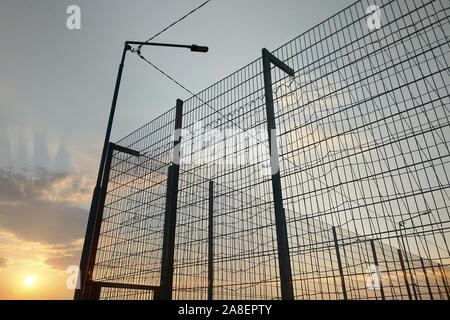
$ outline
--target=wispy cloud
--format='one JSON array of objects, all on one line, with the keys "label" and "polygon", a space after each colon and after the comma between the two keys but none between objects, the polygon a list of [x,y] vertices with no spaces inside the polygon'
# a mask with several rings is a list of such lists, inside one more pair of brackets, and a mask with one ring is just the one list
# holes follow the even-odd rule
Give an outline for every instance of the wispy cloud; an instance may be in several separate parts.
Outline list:
[{"label": "wispy cloud", "polygon": [[5,230],[0,230],[0,268],[5,268],[11,270],[15,270],[19,268],[27,268],[33,270],[39,269],[48,271],[51,270],[65,271],[68,265],[75,265],[79,263],[79,254],[83,239],[78,239],[74,241],[63,244],[52,244],[35,241],[24,240],[13,233]]},{"label": "wispy cloud", "polygon": [[0,227],[9,231],[26,240],[50,243],[65,243],[81,238],[87,216],[87,210],[79,206],[89,201],[89,187],[83,182],[83,178],[78,175],[67,173],[54,173],[40,167],[32,172],[0,169]]},{"label": "wispy cloud", "polygon": [[1,268],[7,265],[8,261],[9,260],[3,257],[0,257],[0,268]]}]

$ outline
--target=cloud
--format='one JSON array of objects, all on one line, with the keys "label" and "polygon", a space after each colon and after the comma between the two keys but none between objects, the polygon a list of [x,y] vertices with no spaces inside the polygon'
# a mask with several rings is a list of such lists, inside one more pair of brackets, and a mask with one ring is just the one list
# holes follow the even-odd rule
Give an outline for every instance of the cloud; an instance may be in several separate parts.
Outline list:
[{"label": "cloud", "polygon": [[[67,280],[70,274],[66,272],[69,265],[78,265],[80,261],[80,255],[82,243],[82,239],[78,239],[72,242],[63,244],[49,244],[33,241],[29,241],[22,239],[10,231],[0,229],[0,299],[57,299],[66,298],[71,299],[74,291],[66,286]],[[33,274],[37,279],[37,284],[34,290],[26,290],[23,285],[25,277]]]},{"label": "cloud", "polygon": [[66,271],[67,267],[73,265],[79,265],[80,259],[80,251],[75,252],[77,253],[70,254],[64,253],[66,254],[60,254],[59,256],[55,256],[47,258],[45,261],[46,264],[55,269]]},{"label": "cloud", "polygon": [[77,204],[84,204],[89,201],[90,191],[91,187],[89,179],[82,174],[67,172],[52,172],[40,167],[33,168],[11,169],[0,169],[0,202],[18,202],[55,201]]},{"label": "cloud", "polygon": [[65,272],[69,265],[78,265],[80,260],[81,248],[84,240],[81,238],[74,241],[62,244],[52,244],[26,240],[22,239],[12,232],[0,229],[0,268],[14,270],[21,268],[29,270],[55,270]]},{"label": "cloud", "polygon": [[9,230],[22,239],[47,243],[65,243],[73,241],[82,237],[87,219],[87,210],[80,207],[89,197],[89,188],[82,185],[82,179],[73,174],[65,173],[53,173],[41,168],[37,168],[30,172],[26,170],[22,172],[0,169],[0,227]]},{"label": "cloud", "polygon": [[29,202],[15,205],[5,204],[0,204],[0,224],[2,227],[12,231],[18,236],[26,240],[31,240],[49,243],[57,243],[66,242],[80,237],[87,220],[87,212],[79,208],[56,203],[52,204],[41,202]]},{"label": "cloud", "polygon": [[7,265],[8,261],[8,259],[6,258],[0,257],[0,268],[1,268]]},{"label": "cloud", "polygon": [[48,252],[47,256],[44,261],[45,264],[54,269],[66,271],[68,266],[75,265],[79,265],[81,254],[81,249],[84,242],[84,237],[63,245],[57,246],[52,250]]}]

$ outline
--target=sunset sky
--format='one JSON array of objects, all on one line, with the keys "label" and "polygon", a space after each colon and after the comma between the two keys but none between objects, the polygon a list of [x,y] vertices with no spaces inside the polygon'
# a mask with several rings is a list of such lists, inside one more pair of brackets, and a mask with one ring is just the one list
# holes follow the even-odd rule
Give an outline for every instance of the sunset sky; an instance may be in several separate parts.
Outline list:
[{"label": "sunset sky", "polygon": [[[2,43],[0,87],[0,299],[72,299],[74,292],[65,285],[70,274],[65,271],[71,265],[78,265],[87,219],[87,213],[96,177],[104,134],[122,47],[125,40],[144,41],[204,1],[202,0],[65,1],[55,0],[3,0],[0,5],[0,38]],[[276,1],[254,0],[213,0],[193,15],[154,40],[161,42],[206,45],[211,49],[207,54],[195,54],[183,49],[145,48],[142,54],[196,93],[260,56],[263,47],[273,50],[353,2],[353,0],[284,0]],[[125,66],[112,137],[112,142],[122,137],[174,105],[176,98],[186,99],[189,95],[134,55],[129,54]],[[69,30],[66,26],[66,8],[74,3],[81,8],[81,30]]]}]

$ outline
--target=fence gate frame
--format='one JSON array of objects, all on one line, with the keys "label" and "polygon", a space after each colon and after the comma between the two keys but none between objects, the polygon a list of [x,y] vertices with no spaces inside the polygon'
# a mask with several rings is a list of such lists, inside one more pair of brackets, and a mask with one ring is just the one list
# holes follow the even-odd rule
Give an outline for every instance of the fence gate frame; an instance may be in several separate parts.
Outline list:
[{"label": "fence gate frame", "polygon": [[82,252],[87,255],[88,263],[86,270],[81,270],[86,275],[86,279],[81,285],[81,294],[83,300],[99,300],[102,287],[123,289],[148,290],[154,292],[154,300],[172,300],[173,275],[174,253],[176,218],[178,185],[179,175],[179,154],[181,139],[183,101],[177,98],[176,105],[176,110],[174,144],[172,158],[172,163],[168,168],[166,197],[165,216],[163,235],[163,250],[161,260],[161,275],[160,286],[144,285],[98,281],[93,280],[93,275],[102,220],[109,179],[112,160],[114,151],[120,152],[137,157],[141,156],[140,152],[109,142],[104,166],[102,170],[102,182],[100,188],[100,196],[96,213],[92,239],[89,252]]}]

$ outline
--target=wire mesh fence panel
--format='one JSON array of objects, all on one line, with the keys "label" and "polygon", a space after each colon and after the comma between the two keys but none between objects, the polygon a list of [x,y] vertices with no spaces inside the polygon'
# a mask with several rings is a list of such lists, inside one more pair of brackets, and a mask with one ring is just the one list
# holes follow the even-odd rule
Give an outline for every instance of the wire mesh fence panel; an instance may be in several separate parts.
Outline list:
[{"label": "wire mesh fence panel", "polygon": [[[313,225],[320,221],[352,231],[355,235],[353,241],[375,239],[402,250],[405,257],[413,254],[448,265],[449,252],[447,243],[449,222],[448,200],[448,133],[449,76],[448,63],[448,23],[449,3],[435,1],[385,1],[380,9],[383,19],[379,30],[371,31],[364,13],[369,4],[361,1],[312,29],[304,36],[277,50],[274,54],[286,62],[298,67],[296,78],[289,81],[289,86],[275,93],[278,103],[278,121],[281,156],[280,170],[285,194],[284,203],[291,226],[290,243],[293,247],[304,238],[292,235],[299,229],[298,221],[308,221]],[[363,257],[362,247],[349,251],[343,243],[341,251],[348,299],[367,298],[368,293],[366,286],[352,279],[365,274],[350,266]],[[408,259],[405,264],[410,283],[414,298],[419,298],[413,283],[417,272]],[[326,231],[320,227],[306,233],[312,243]],[[291,256],[294,267],[301,268],[303,255],[301,249]],[[338,243],[350,240],[350,236],[343,235]],[[316,299],[323,288],[315,286]],[[292,54],[293,48],[300,48],[300,54]],[[317,271],[309,276],[321,278]],[[297,286],[296,293],[302,295],[302,290]],[[324,263],[318,256],[317,265]]]},{"label": "wire mesh fence panel", "polygon": [[[275,65],[271,71],[278,150],[278,160],[289,251],[294,299],[449,299],[448,277],[450,258],[448,243],[450,222],[449,207],[449,84],[449,22],[450,2],[443,0],[378,1],[378,8],[364,0],[355,3],[279,48],[271,53],[295,71],[294,76],[289,76]],[[262,60],[258,59],[184,102],[183,106],[177,206],[172,299],[281,299],[279,249],[272,180],[273,176]],[[139,158],[114,153],[94,273],[95,281],[130,283],[159,286],[160,282],[168,167],[172,162],[175,107],[121,140],[117,144],[142,152]],[[153,293],[107,288],[100,298],[153,298]]]}]

